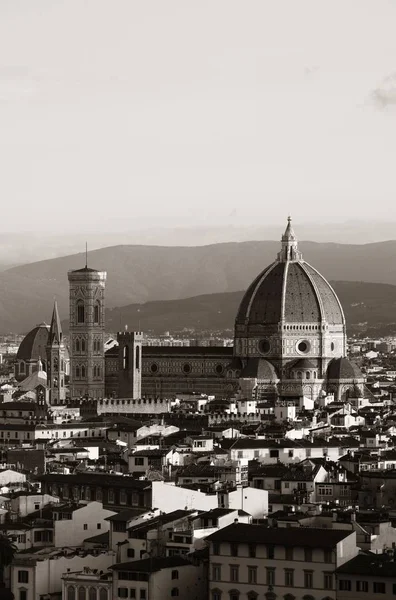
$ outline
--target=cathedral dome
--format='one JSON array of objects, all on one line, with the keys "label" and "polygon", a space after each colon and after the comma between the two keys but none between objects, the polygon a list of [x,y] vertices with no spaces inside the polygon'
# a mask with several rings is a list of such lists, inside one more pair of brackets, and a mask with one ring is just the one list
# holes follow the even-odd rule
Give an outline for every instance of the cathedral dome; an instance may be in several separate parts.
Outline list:
[{"label": "cathedral dome", "polygon": [[240,375],[241,378],[255,378],[255,379],[272,381],[274,382],[278,380],[278,376],[274,367],[270,362],[262,358],[250,358],[247,363],[246,367],[242,371]]},{"label": "cathedral dome", "polygon": [[49,330],[49,326],[45,323],[41,323],[31,330],[22,341],[18,350],[16,360],[30,361],[31,360],[37,362],[40,358],[46,357],[46,347],[48,342]]},{"label": "cathedral dome", "polygon": [[236,325],[245,326],[276,325],[280,323],[288,323],[309,324],[315,328],[324,323],[331,325],[346,325],[341,305],[332,287],[319,272],[303,260],[297,246],[297,242],[289,217],[288,225],[282,240],[282,249],[276,261],[266,268],[253,282],[248,289],[240,305],[236,319]]}]

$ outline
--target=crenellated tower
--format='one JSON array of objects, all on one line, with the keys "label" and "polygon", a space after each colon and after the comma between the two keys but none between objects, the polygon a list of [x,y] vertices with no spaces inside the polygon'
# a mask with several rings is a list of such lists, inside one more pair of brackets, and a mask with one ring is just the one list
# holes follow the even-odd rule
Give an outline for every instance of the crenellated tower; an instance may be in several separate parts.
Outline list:
[{"label": "crenellated tower", "polygon": [[142,370],[141,366],[142,356],[142,348],[143,336],[142,332],[130,332],[126,331],[117,333],[117,339],[119,346],[119,361],[118,372],[119,376],[118,387],[118,394],[119,398],[124,398],[141,399],[141,378]]},{"label": "crenellated tower", "polygon": [[55,405],[64,404],[66,397],[65,377],[66,367],[66,352],[58,309],[56,300],[55,300],[46,350],[47,356],[47,385],[49,392],[49,405]]},{"label": "crenellated tower", "polygon": [[84,397],[95,400],[104,398],[105,390],[104,338],[105,332],[105,292],[106,272],[102,272],[86,267],[68,272],[70,296],[70,319],[69,323],[71,364],[70,373],[70,383],[71,399],[77,399]]}]

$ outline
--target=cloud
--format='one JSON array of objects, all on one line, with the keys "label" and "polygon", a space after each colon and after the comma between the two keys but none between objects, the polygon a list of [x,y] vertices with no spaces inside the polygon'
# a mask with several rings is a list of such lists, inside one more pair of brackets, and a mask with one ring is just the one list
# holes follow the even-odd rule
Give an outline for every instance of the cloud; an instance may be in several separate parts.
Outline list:
[{"label": "cloud", "polygon": [[371,92],[371,97],[374,103],[380,108],[385,108],[396,105],[396,73],[392,73],[383,79],[379,86]]}]

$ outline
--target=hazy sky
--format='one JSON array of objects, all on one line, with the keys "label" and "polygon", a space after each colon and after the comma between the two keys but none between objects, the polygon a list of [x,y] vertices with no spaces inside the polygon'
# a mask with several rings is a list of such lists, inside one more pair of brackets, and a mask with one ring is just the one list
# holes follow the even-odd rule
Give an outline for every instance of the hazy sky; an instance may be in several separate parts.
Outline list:
[{"label": "hazy sky", "polygon": [[259,224],[284,223],[288,211],[299,221],[362,219],[396,220],[396,0],[66,0],[0,0],[0,188],[2,230],[35,229],[114,230],[159,223],[185,225],[230,223]]}]

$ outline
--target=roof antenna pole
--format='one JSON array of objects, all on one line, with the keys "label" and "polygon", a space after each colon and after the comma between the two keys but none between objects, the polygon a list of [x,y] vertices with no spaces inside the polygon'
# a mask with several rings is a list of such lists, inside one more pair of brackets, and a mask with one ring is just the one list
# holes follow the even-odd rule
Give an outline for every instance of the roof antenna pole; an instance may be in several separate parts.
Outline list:
[{"label": "roof antenna pole", "polygon": [[85,248],[86,261],[85,268],[87,268],[88,258],[87,241],[86,243],[86,250]]}]

